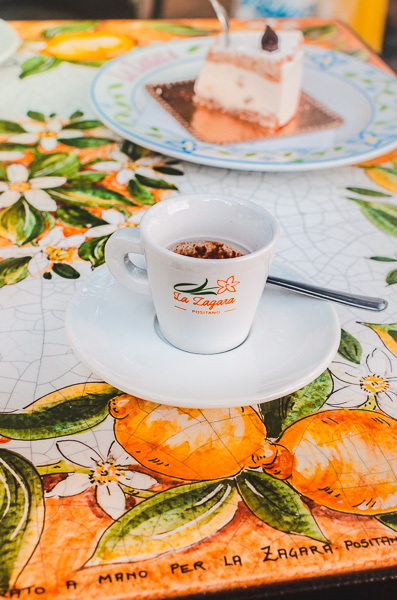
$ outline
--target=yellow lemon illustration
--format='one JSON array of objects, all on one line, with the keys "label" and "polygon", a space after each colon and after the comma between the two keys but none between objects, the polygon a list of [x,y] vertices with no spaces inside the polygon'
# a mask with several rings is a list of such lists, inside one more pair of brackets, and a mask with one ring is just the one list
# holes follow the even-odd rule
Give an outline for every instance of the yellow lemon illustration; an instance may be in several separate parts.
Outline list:
[{"label": "yellow lemon illustration", "polygon": [[185,409],[157,404],[125,394],[110,401],[110,412],[115,419],[115,434],[118,441],[130,455],[146,467],[168,476],[188,480],[208,480],[222,478],[234,475],[247,466],[254,466],[251,455],[262,453],[267,431],[258,415],[251,407],[223,409]]},{"label": "yellow lemon illustration", "polygon": [[380,324],[362,323],[367,327],[373,330],[378,335],[381,340],[390,351],[397,357],[397,323],[387,324]]},{"label": "yellow lemon illustration", "polygon": [[354,514],[373,515],[397,512],[397,421],[381,413],[362,410],[339,409],[324,411],[310,415],[295,422],[287,428],[276,443],[267,442],[264,449],[266,454],[258,460],[265,471],[277,478],[286,480],[297,491],[319,504],[338,511]]},{"label": "yellow lemon illustration", "polygon": [[69,61],[104,61],[115,57],[128,51],[134,46],[134,42],[132,38],[128,36],[105,32],[96,31],[92,32],[79,32],[59,34],[48,40],[46,51],[50,55],[62,60]]},{"label": "yellow lemon illustration", "polygon": [[383,188],[394,193],[397,193],[397,171],[394,169],[390,169],[383,167],[374,167],[366,169],[366,173],[371,180]]}]

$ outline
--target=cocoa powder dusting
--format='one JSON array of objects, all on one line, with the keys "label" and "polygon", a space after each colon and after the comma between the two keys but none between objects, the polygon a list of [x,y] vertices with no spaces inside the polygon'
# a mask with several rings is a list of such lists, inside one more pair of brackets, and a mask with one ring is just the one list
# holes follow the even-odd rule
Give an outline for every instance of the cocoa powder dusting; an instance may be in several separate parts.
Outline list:
[{"label": "cocoa powder dusting", "polygon": [[170,247],[169,250],[182,255],[195,258],[208,259],[228,259],[243,256],[243,253],[235,249],[229,245],[223,242],[204,240],[206,241],[182,241],[175,244]]}]

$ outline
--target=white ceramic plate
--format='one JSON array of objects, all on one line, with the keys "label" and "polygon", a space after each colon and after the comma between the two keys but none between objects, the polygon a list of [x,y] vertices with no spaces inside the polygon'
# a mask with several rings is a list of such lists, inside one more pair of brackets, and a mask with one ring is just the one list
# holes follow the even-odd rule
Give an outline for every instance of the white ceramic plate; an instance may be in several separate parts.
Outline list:
[{"label": "white ceramic plate", "polygon": [[153,106],[157,104],[144,89],[147,83],[161,83],[196,78],[211,42],[211,38],[196,38],[151,45],[117,58],[103,66],[94,79],[91,88],[91,102],[100,119],[110,128],[124,137],[154,150],[180,159],[211,166],[254,171],[297,171],[330,168],[364,161],[390,151],[397,145],[397,79],[371,65],[347,55],[312,46],[306,46],[303,89],[344,119],[344,123],[331,135],[315,133],[275,141],[270,140],[228,145],[209,144],[195,139],[164,110]]},{"label": "white ceramic plate", "polygon": [[14,29],[4,20],[0,19],[0,63],[2,63],[12,56],[16,51],[20,45],[21,41],[18,35]]},{"label": "white ceramic plate", "polygon": [[[330,303],[295,294],[270,285],[266,287],[250,334],[242,345],[231,351],[214,355],[200,355],[184,352],[170,345],[158,333],[154,308],[150,297],[133,294],[117,284],[104,264],[77,290],[71,301],[66,318],[66,329],[71,345],[80,360],[102,379],[125,392],[152,401],[181,407],[200,408],[244,406],[272,400],[301,388],[319,376],[332,361],[337,351],[340,339],[340,325],[334,308]],[[297,279],[301,278],[295,272],[272,266],[272,274]]]}]

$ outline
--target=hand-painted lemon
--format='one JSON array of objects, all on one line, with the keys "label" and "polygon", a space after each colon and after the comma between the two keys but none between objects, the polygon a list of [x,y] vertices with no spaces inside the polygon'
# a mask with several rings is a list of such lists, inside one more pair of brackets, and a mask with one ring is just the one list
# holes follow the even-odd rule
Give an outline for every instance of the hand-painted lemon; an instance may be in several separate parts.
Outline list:
[{"label": "hand-painted lemon", "polygon": [[267,442],[264,447],[266,456],[258,457],[257,464],[263,467],[265,471],[277,478],[287,480],[295,490],[319,504],[338,511],[360,515],[373,515],[397,512],[397,421],[381,413],[362,410],[341,409],[319,412],[300,419],[287,428],[276,443]]},{"label": "hand-painted lemon", "polygon": [[134,45],[134,41],[131,37],[107,32],[93,31],[95,32],[79,32],[59,34],[48,40],[46,49],[46,53],[59,59],[67,61],[102,61],[110,59],[120,55],[132,49]]},{"label": "hand-painted lemon", "polygon": [[396,169],[389,169],[384,167],[376,166],[371,168],[366,169],[366,173],[371,180],[383,188],[393,193],[397,193],[397,173]]},{"label": "hand-painted lemon", "polygon": [[175,478],[191,480],[208,480],[228,477],[234,475],[247,466],[253,466],[252,454],[262,454],[267,430],[258,415],[251,407],[223,409],[184,409],[156,404],[125,394],[110,401],[110,412],[115,419],[115,434],[118,441],[128,453],[143,465],[155,471]]},{"label": "hand-painted lemon", "polygon": [[397,357],[397,323],[387,324],[380,324],[362,323],[367,327],[373,330],[378,335],[381,340],[390,351]]}]

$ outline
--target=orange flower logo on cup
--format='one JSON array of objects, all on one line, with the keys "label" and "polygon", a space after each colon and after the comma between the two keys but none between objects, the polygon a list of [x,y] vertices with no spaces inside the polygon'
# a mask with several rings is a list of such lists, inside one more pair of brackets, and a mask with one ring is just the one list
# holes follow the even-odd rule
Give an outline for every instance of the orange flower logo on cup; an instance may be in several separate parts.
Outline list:
[{"label": "orange flower logo on cup", "polygon": [[217,280],[217,285],[218,283],[219,289],[217,290],[217,294],[220,294],[226,292],[230,292],[235,293],[236,291],[235,286],[239,284],[240,282],[234,280],[234,276],[232,274],[226,281],[222,280]]}]

